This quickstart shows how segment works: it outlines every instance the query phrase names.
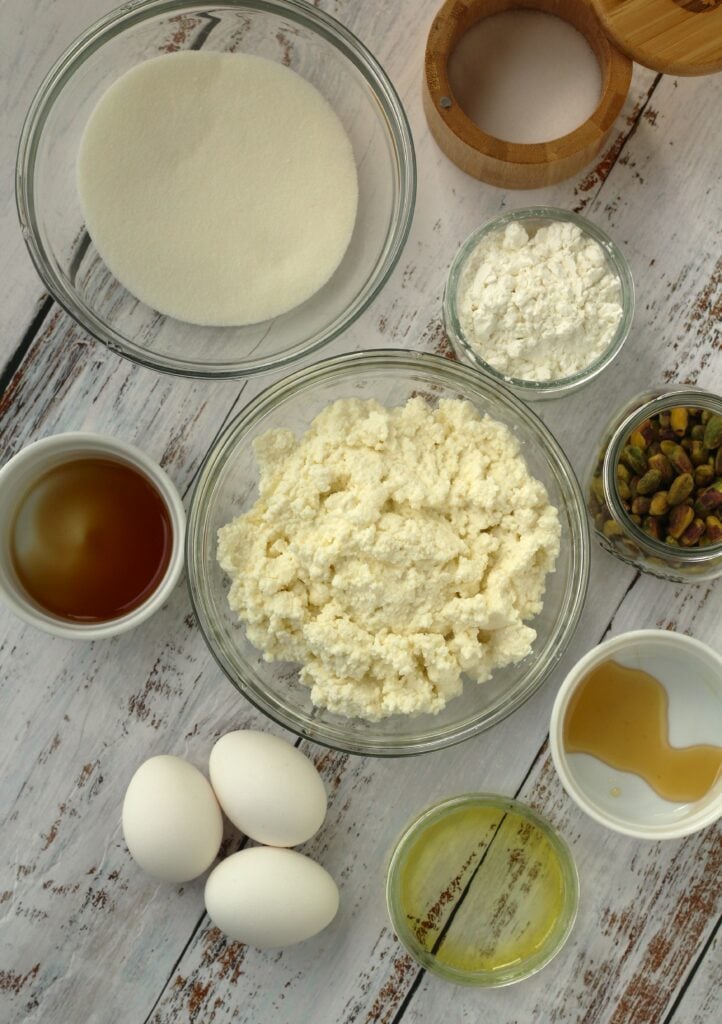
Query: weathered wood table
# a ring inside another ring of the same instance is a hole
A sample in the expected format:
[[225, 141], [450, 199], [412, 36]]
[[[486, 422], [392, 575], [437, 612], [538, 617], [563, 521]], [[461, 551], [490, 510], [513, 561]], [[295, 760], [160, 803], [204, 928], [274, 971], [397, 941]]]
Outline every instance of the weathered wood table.
[[[329, 818], [309, 848], [341, 885], [341, 910], [330, 928], [305, 944], [269, 955], [226, 940], [203, 913], [203, 879], [179, 888], [154, 883], [134, 868], [123, 842], [118, 818], [125, 786], [139, 762], [160, 751], [181, 755], [203, 766], [215, 737], [235, 727], [275, 730], [224, 679], [203, 643], [183, 584], [159, 614], [132, 634], [88, 645], [52, 639], [0, 611], [1, 744], [0, 1021], [93, 1022], [243, 1021], [249, 1024], [399, 1022], [710, 1024], [722, 1020], [721, 833], [714, 826], [683, 841], [647, 843], [618, 836], [595, 825], [566, 797], [554, 773], [545, 737], [554, 694], [569, 665], [603, 637], [641, 626], [679, 629], [722, 649], [722, 585], [677, 586], [639, 575], [595, 548], [590, 591], [581, 624], [563, 662], [532, 700], [493, 730], [453, 749], [412, 759], [374, 761], [309, 746], [330, 791]], [[534, 193], [505, 193], [465, 177], [438, 152], [422, 118], [420, 88], [424, 40], [437, 0], [323, 0], [320, 5], [348, 25], [377, 54], [402, 96], [412, 123], [419, 164], [418, 202], [411, 236], [392, 279], [364, 316], [323, 355], [385, 345], [448, 353], [439, 315], [445, 272], [459, 243], [472, 229], [504, 208], [542, 202], [582, 211], [615, 237], [629, 257], [637, 289], [638, 309], [631, 337], [617, 362], [582, 393], [536, 407], [581, 472], [609, 409], [653, 382], [692, 382], [722, 391], [722, 135], [722, 76], [677, 80], [637, 68], [627, 104], [601, 160], [574, 181]], [[32, 440], [63, 430], [86, 429], [110, 433], [137, 444], [162, 463], [187, 499], [202, 458], [225, 419], [273, 379], [215, 384], [177, 379], [132, 366], [90, 339], [48, 297], [29, 263], [15, 218], [11, 171], [21, 118], [47, 66], [84, 26], [113, 6], [113, 0], [5, 0], [0, 11], [0, 185], [1, 461]], [[443, 796], [472, 789], [517, 795], [549, 817], [572, 846], [581, 878], [581, 910], [571, 940], [553, 964], [534, 978], [507, 989], [483, 992], [453, 987], [421, 971], [399, 945], [388, 923], [383, 896], [384, 867], [394, 837], [417, 810]], [[171, 44], [185, 45], [182, 21]], [[229, 830], [226, 850], [243, 841]]]

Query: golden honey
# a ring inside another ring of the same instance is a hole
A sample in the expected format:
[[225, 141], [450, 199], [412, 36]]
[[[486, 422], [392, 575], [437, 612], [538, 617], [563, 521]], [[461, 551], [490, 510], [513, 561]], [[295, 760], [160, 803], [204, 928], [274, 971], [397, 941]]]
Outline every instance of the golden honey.
[[691, 802], [699, 800], [711, 790], [722, 773], [722, 747], [708, 744], [674, 747], [669, 742], [668, 693], [658, 679], [642, 670], [625, 667], [612, 660], [607, 660], [593, 668], [580, 682], [570, 700], [563, 723], [563, 742], [567, 753], [583, 753], [596, 757], [614, 769], [640, 775], [662, 798], [676, 802]]

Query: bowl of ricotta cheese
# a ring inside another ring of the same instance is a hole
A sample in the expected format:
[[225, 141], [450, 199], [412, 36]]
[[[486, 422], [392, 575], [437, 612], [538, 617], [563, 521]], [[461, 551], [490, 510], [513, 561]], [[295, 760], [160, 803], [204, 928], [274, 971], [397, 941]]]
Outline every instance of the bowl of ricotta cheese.
[[29, 252], [50, 293], [91, 335], [127, 358], [158, 370], [205, 378], [240, 377], [280, 367], [323, 346], [351, 325], [385, 284], [405, 244], [414, 207], [416, 174], [413, 144], [405, 112], [383, 68], [356, 37], [335, 19], [300, 0], [230, 0], [207, 7], [181, 0], [146, 0], [119, 8], [90, 27], [52, 67], [30, 106], [20, 141], [16, 177], [17, 208]]
[[536, 690], [562, 655], [575, 629], [586, 591], [589, 567], [589, 539], [580, 490], [563, 452], [539, 419], [510, 393], [468, 367], [430, 354], [384, 350], [335, 357], [299, 371], [261, 393], [228, 425], [205, 460], [192, 500], [187, 539], [188, 581], [200, 628], [219, 665], [237, 689], [273, 719], [299, 734], [340, 749], [374, 755], [414, 754], [459, 742], [507, 716]]

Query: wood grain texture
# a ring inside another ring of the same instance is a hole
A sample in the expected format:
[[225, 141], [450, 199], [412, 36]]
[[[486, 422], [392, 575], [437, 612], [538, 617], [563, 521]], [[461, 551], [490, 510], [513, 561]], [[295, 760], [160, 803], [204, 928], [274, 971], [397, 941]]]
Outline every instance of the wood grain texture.
[[[632, 75], [632, 62], [611, 45], [591, 7], [576, 0], [446, 0], [433, 21], [427, 41], [423, 90], [424, 111], [432, 134], [445, 155], [467, 174], [498, 187], [526, 189], [552, 185], [572, 177], [595, 158], [602, 148], [626, 99]], [[599, 102], [593, 114], [570, 133], [549, 142], [526, 144], [508, 142], [490, 135], [467, 116], [454, 94], [448, 72], [450, 59], [461, 38], [484, 18], [514, 9], [530, 9], [559, 17], [573, 26], [585, 37], [599, 64], [602, 82]]]
[[[647, 844], [612, 835], [592, 823], [564, 796], [551, 769], [545, 744], [553, 694], [574, 660], [605, 636], [644, 626], [679, 629], [720, 648], [720, 584], [682, 587], [639, 575], [595, 547], [590, 594], [575, 639], [548, 684], [509, 719], [466, 745], [419, 758], [377, 762], [303, 745], [316, 759], [330, 792], [329, 820], [305, 849], [327, 867], [340, 883], [342, 907], [332, 927], [307, 943], [278, 953], [262, 953], [223, 939], [202, 912], [202, 879], [179, 888], [154, 883], [135, 870], [120, 835], [119, 812], [125, 787], [138, 763], [157, 752], [184, 755], [203, 769], [215, 737], [235, 727], [276, 728], [238, 697], [216, 667], [195, 626], [186, 589], [181, 585], [158, 615], [132, 634], [85, 646], [40, 635], [0, 610], [0, 820], [3, 854], [0, 870], [0, 1020], [9, 1022], [243, 1022], [247, 1024], [474, 1021], [612, 1024], [712, 1024], [722, 1016], [719, 981], [720, 832], [711, 828], [682, 842]], [[581, 473], [592, 454], [601, 424], [616, 405], [654, 382], [689, 381], [721, 391], [722, 183], [709, 125], [722, 103], [722, 79], [670, 80], [636, 68], [627, 104], [598, 163], [564, 185], [511, 196], [470, 179], [440, 154], [423, 119], [419, 81], [424, 42], [437, 0], [361, 3], [339, 0], [322, 5], [360, 35], [387, 68], [409, 112], [419, 157], [419, 200], [409, 243], [386, 289], [353, 328], [326, 351], [331, 353], [378, 346], [414, 347], [450, 355], [439, 317], [445, 273], [458, 245], [472, 230], [507, 206], [543, 202], [581, 210], [614, 236], [629, 257], [638, 292], [638, 311], [631, 337], [619, 358], [598, 380], [578, 394], [536, 406]], [[394, 840], [409, 818], [437, 798], [472, 789], [517, 794], [550, 816], [573, 847], [582, 880], [581, 916], [567, 948], [538, 978], [497, 993], [470, 993], [425, 976], [406, 955], [390, 930], [383, 900], [384, 867]], [[186, 499], [203, 456], [223, 422], [273, 378], [241, 383], [201, 383], [165, 377], [126, 363], [84, 335], [57, 307], [50, 308], [32, 337], [0, 406], [0, 461], [33, 439], [61, 430], [89, 428], [136, 442], [165, 466]], [[5, 267], [3, 286], [14, 297], [3, 313], [3, 345], [13, 352], [41, 294], [18, 251]], [[19, 51], [52, 57], [51, 33], [17, 5]], [[229, 827], [223, 850], [236, 849], [245, 840]], [[87, 1], [82, 6], [89, 21], [104, 5]], [[15, 226], [0, 210], [4, 238]]]
[[607, 33], [623, 53], [647, 67], [663, 73], [679, 75], [706, 75], [722, 70], [722, 8], [719, 0], [591, 0]]

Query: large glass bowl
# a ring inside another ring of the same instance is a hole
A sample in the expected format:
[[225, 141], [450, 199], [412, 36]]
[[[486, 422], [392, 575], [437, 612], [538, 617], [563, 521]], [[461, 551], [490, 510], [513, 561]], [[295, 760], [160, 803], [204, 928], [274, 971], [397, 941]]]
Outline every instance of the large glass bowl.
[[[46, 77], [32, 103], [21, 136], [17, 162], [16, 195], [22, 231], [35, 266], [52, 295], [90, 334], [121, 355], [159, 370], [206, 378], [238, 377], [282, 366], [328, 343], [355, 320], [383, 286], [400, 255], [410, 227], [415, 197], [415, 158], [409, 126], [398, 97], [380, 65], [354, 35], [328, 15], [299, 0], [229, 0], [215, 4], [196, 4], [177, 0], [144, 0], [122, 6], [95, 24], [70, 46]], [[132, 297], [105, 267], [85, 229], [76, 188], [75, 165], [81, 134], [96, 103], [110, 85], [132, 67], [163, 52], [201, 48], [205, 51], [242, 51], [285, 63], [317, 87], [338, 114], [351, 140], [358, 168], [359, 204], [353, 235], [343, 261], [327, 284], [303, 304], [273, 320], [243, 327], [201, 327], [164, 316]]]
[[[589, 536], [581, 491], [568, 462], [557, 442], [536, 415], [504, 388], [474, 370], [438, 356], [409, 352], [384, 350], [334, 357], [303, 369], [272, 385], [252, 402], [227, 426], [212, 448], [200, 472], [191, 503], [187, 534], [187, 573], [192, 600], [202, 632], [219, 665], [240, 692], [275, 721], [302, 736], [346, 751], [371, 755], [414, 754], [451, 745], [484, 730], [512, 712], [537, 689], [561, 657], [575, 629], [586, 592], [589, 569]], [[436, 715], [394, 716], [375, 723], [340, 716], [312, 706], [309, 689], [299, 681], [296, 665], [264, 662], [259, 651], [252, 646], [226, 599], [230, 582], [216, 562], [218, 529], [253, 505], [258, 498], [258, 472], [252, 446], [255, 439], [270, 429], [284, 427], [300, 435], [320, 411], [339, 398], [375, 399], [386, 406], [398, 406], [419, 393], [432, 403], [441, 398], [462, 398], [509, 427], [517, 437], [530, 472], [545, 484], [551, 502], [558, 508], [561, 524], [561, 548], [554, 574], [548, 575], [543, 610], [530, 624], [538, 633], [532, 651], [522, 662], [498, 671], [481, 686], [467, 679], [463, 692]]]

